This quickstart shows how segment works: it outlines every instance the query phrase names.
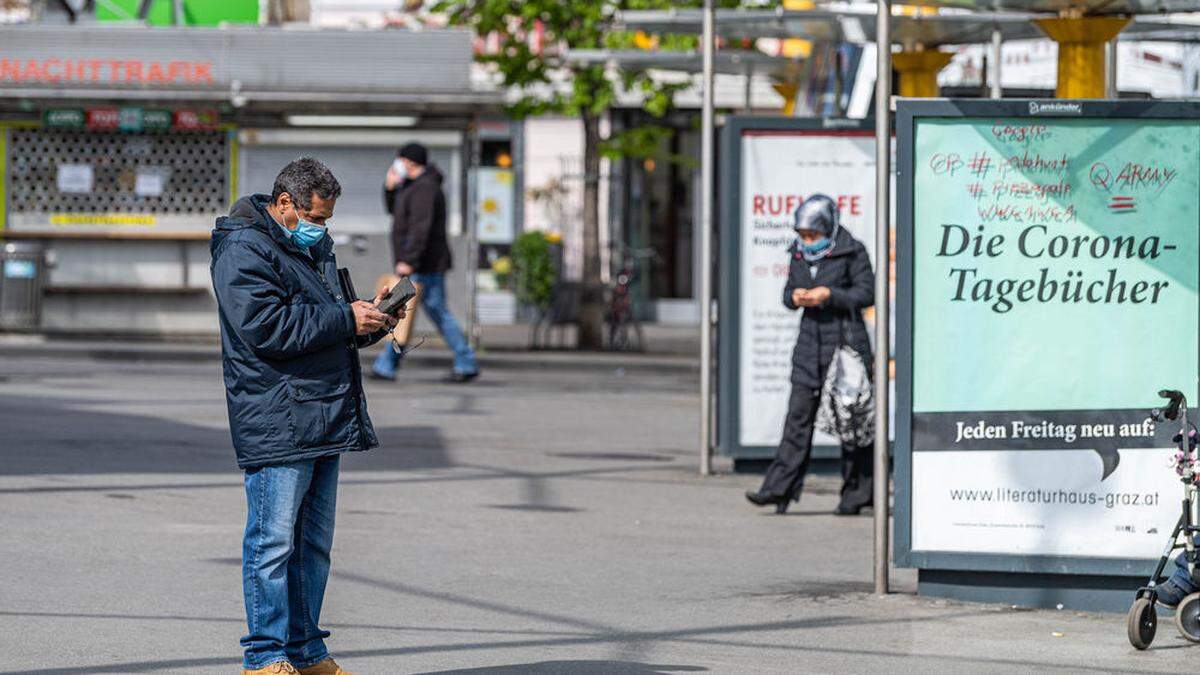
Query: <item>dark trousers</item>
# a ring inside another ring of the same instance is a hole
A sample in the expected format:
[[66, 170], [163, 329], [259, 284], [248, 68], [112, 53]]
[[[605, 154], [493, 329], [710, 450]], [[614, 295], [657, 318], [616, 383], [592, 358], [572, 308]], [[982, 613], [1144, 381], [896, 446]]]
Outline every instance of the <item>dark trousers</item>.
[[[819, 391], [793, 385], [781, 442], [775, 459], [766, 472], [760, 493], [798, 500], [811, 457], [814, 424], [819, 404]], [[856, 508], [872, 504], [873, 447], [843, 444], [841, 462], [843, 482], [841, 490], [841, 506]]]

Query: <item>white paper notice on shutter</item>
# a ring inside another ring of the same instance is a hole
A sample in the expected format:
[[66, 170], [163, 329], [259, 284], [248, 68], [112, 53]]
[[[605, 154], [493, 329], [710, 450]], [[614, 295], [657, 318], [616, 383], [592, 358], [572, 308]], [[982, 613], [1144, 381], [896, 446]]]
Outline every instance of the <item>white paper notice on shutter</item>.
[[88, 164], [60, 164], [58, 168], [56, 181], [59, 192], [74, 194], [88, 194], [93, 191], [94, 183], [94, 176], [93, 167]]

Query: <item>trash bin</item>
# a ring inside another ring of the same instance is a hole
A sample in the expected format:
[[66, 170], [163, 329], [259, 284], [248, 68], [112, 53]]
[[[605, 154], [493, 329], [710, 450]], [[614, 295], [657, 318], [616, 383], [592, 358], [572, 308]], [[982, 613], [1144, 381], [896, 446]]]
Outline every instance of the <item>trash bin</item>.
[[44, 273], [44, 259], [42, 246], [36, 243], [22, 242], [7, 242], [0, 245], [0, 330], [32, 331], [39, 329]]

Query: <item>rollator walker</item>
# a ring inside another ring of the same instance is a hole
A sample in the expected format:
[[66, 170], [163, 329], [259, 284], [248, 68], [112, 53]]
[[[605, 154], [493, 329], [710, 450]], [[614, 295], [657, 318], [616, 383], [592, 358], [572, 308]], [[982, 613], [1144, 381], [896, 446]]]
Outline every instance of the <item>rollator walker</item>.
[[[1161, 390], [1159, 396], [1169, 401], [1165, 408], [1152, 410], [1149, 417], [1155, 422], [1180, 420], [1180, 433], [1174, 437], [1179, 449], [1175, 457], [1173, 465], [1184, 487], [1184, 496], [1180, 518], [1168, 540], [1162, 556], [1147, 585], [1138, 589], [1127, 619], [1127, 630], [1129, 641], [1138, 651], [1147, 649], [1155, 637], [1157, 626], [1157, 585], [1167, 580], [1163, 574], [1174, 552], [1183, 548], [1186, 566], [1195, 587], [1200, 588], [1200, 575], [1196, 572], [1200, 554], [1197, 550], [1195, 540], [1200, 531], [1200, 502], [1198, 486], [1200, 479], [1200, 463], [1196, 452], [1197, 434], [1195, 426], [1189, 423], [1187, 404], [1184, 394], [1175, 390]], [[1175, 624], [1184, 638], [1193, 642], [1200, 642], [1200, 592], [1193, 592], [1180, 601], [1175, 611]]]

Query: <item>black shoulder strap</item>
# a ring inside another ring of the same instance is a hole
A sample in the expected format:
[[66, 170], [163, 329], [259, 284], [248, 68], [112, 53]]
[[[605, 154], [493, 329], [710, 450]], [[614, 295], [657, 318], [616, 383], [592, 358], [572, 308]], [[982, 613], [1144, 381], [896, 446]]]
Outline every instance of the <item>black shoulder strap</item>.
[[342, 267], [337, 270], [339, 284], [343, 294], [349, 304], [359, 299], [355, 291], [351, 277], [348, 268]]

